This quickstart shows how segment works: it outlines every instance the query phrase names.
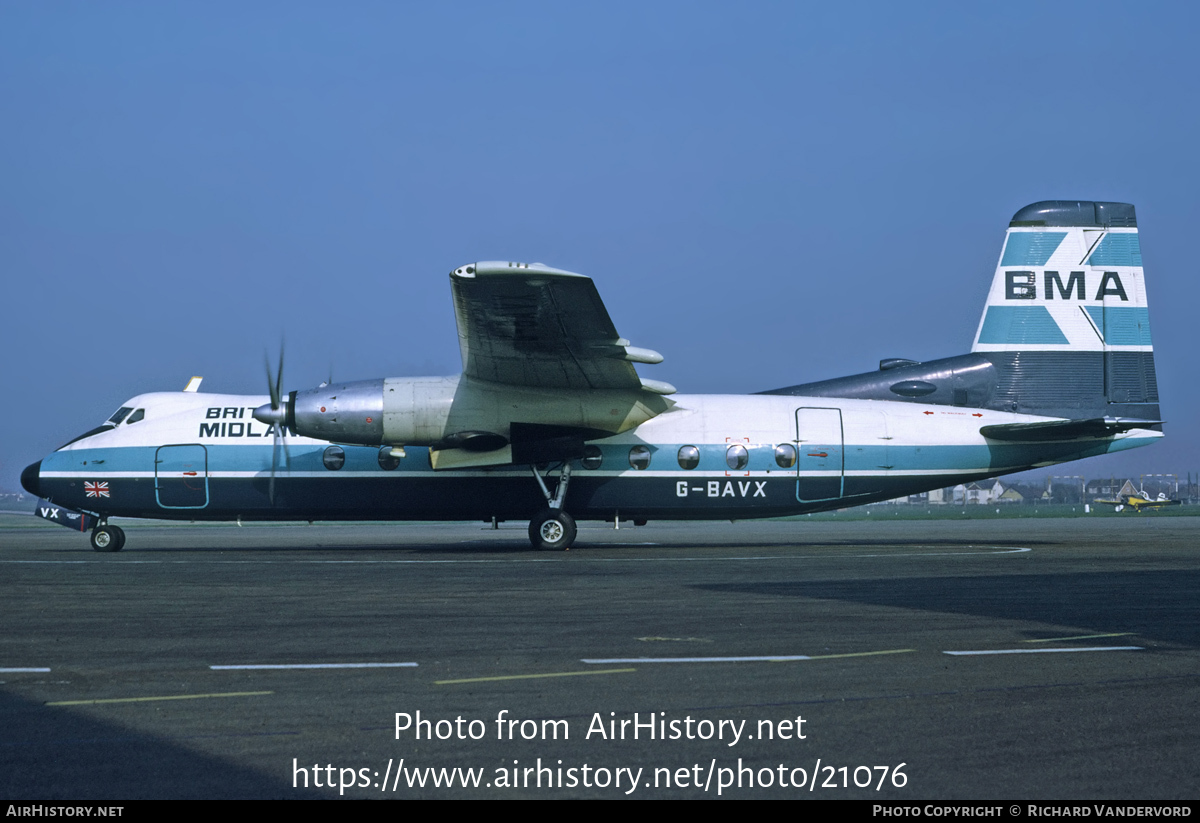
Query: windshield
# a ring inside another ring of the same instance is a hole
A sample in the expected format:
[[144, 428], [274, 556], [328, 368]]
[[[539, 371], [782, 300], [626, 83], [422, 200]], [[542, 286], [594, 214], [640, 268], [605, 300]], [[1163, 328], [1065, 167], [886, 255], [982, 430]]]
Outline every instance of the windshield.
[[[113, 429], [129, 416], [134, 407], [122, 406], [103, 424], [84, 433], [74, 438], [59, 448], [63, 448], [84, 439]], [[140, 408], [136, 414], [132, 417], [130, 417], [128, 422], [136, 422], [144, 417], [144, 410]]]
[[121, 423], [124, 418], [132, 411], [132, 407], [121, 407], [106, 421], [111, 425], [115, 426]]

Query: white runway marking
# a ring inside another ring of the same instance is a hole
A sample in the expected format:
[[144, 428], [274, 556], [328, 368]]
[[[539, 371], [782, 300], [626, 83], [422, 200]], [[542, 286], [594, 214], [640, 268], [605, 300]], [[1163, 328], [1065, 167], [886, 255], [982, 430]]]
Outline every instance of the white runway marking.
[[51, 668], [29, 667], [10, 667], [8, 668], [0, 668], [0, 673], [47, 673], [51, 671]]
[[355, 669], [380, 668], [417, 667], [417, 662], [389, 662], [387, 663], [335, 663], [313, 664], [255, 664], [233, 665], [211, 665], [209, 670], [293, 670], [316, 669]]
[[890, 649], [871, 651], [821, 655], [798, 655], [701, 657], [625, 658], [603, 659], [582, 659], [581, 662], [589, 664], [620, 663], [713, 663], [736, 662], [775, 662], [808, 661], [876, 656], [909, 653], [915, 649]]
[[1080, 647], [1048, 648], [1034, 648], [985, 650], [943, 651], [944, 654], [956, 656], [970, 656], [1018, 654], [1057, 653], [1090, 652], [1119, 651], [1143, 650], [1143, 647], [1133, 646], [1114, 646], [1110, 647]]

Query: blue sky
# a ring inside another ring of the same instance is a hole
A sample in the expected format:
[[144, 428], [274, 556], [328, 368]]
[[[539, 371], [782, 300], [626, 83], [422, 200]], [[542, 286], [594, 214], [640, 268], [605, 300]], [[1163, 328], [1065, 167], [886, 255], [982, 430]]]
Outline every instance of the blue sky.
[[21, 468], [105, 418], [125, 399], [142, 391], [179, 389], [196, 373], [209, 391], [263, 392], [263, 355], [286, 337], [288, 388], [308, 388], [330, 375], [346, 379], [460, 371], [447, 274], [454, 267], [483, 258], [538, 261], [593, 276], [622, 335], [667, 357], [642, 373], [690, 392], [748, 392], [874, 369], [880, 357], [936, 358], [968, 351], [1010, 215], [1028, 202], [1073, 198], [1133, 202], [1138, 210], [1167, 442], [1063, 469], [1088, 474], [1200, 471], [1194, 320], [1200, 288], [1194, 272], [1200, 113], [1192, 39], [1200, 14], [1192, 4], [734, 3], [179, 3], [7, 3], [0, 6], [0, 281], [4, 297], [0, 486], [15, 489]]

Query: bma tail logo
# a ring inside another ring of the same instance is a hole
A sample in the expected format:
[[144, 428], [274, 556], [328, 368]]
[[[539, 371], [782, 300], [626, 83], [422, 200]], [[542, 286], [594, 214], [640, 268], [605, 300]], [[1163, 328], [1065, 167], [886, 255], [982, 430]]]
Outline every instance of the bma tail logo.
[[110, 498], [110, 492], [108, 482], [85, 481], [83, 485], [86, 497], [93, 498]]
[[[1042, 274], [1044, 299], [1087, 300], [1087, 273], [1083, 271], [1070, 271], [1064, 283], [1062, 275], [1057, 271], [1044, 270]], [[1038, 298], [1037, 279], [1037, 271], [1005, 271], [1005, 300], [1032, 300]], [[1116, 296], [1122, 301], [1129, 301], [1119, 273], [1106, 271], [1102, 275], [1093, 300], [1102, 302], [1106, 296]]]

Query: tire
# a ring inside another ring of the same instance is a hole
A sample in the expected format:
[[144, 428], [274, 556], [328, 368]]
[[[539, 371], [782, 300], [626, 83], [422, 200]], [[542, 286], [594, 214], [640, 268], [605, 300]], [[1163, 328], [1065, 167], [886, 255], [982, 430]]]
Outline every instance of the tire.
[[91, 544], [93, 549], [98, 552], [115, 552], [120, 550], [124, 542], [124, 535], [122, 530], [116, 527], [108, 526], [98, 526], [91, 533]]
[[567, 550], [572, 546], [577, 534], [577, 528], [574, 520], [566, 511], [546, 509], [530, 521], [529, 532], [530, 541], [534, 548], [540, 550]]

